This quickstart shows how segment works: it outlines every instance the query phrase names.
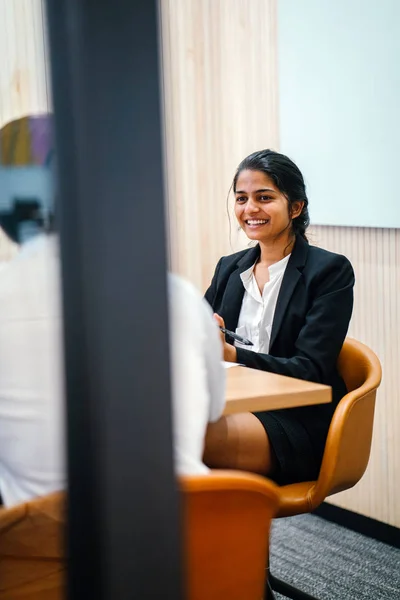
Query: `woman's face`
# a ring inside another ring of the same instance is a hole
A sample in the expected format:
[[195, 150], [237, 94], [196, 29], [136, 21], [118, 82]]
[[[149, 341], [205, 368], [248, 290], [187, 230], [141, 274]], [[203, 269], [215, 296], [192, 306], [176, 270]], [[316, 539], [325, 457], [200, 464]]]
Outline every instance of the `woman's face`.
[[[261, 171], [244, 170], [239, 173], [236, 185], [235, 200], [235, 214], [240, 226], [249, 238], [261, 242], [268, 242], [275, 239], [284, 230], [290, 231], [290, 220], [288, 208], [288, 201], [285, 195], [276, 187], [271, 179]], [[302, 203], [294, 203], [300, 205], [299, 210], [294, 211], [293, 217], [300, 215]]]

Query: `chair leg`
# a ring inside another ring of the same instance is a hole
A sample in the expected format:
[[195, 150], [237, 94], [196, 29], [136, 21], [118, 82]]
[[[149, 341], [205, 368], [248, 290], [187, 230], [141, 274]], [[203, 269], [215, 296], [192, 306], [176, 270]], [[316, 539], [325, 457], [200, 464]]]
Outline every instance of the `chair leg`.
[[268, 586], [273, 590], [278, 593], [283, 595], [292, 600], [317, 600], [316, 598], [283, 581], [275, 577], [269, 572], [268, 582]]
[[264, 600], [276, 600], [276, 597], [272, 589], [269, 579], [267, 576], [266, 581], [264, 597]]

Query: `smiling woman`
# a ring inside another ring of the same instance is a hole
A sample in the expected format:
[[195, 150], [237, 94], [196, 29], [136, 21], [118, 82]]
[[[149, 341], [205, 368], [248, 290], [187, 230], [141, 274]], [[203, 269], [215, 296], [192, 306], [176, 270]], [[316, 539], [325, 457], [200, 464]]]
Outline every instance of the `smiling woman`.
[[[282, 237], [299, 234], [306, 239], [305, 232], [309, 224], [308, 203], [303, 176], [298, 168], [288, 157], [270, 150], [264, 150], [252, 154], [244, 159], [239, 166], [233, 181], [233, 189], [236, 197], [235, 214], [239, 223], [249, 238], [260, 241], [264, 238], [268, 240], [277, 240]], [[265, 224], [273, 225], [269, 228], [261, 228]], [[262, 220], [262, 223], [255, 223], [254, 220]]]
[[327, 433], [334, 408], [347, 390], [335, 366], [346, 335], [352, 311], [354, 278], [353, 270], [347, 258], [309, 245], [305, 232], [309, 223], [308, 202], [303, 176], [297, 166], [287, 157], [271, 150], [263, 150], [252, 154], [241, 162], [234, 177], [235, 214], [239, 224], [249, 238], [258, 244], [253, 248], [222, 258], [217, 265], [213, 279], [205, 297], [212, 307], [218, 324], [252, 341], [251, 348], [242, 346], [229, 337], [224, 342], [224, 360], [280, 374], [330, 385], [333, 393], [333, 403], [329, 405], [227, 416], [209, 427], [206, 441], [205, 460], [212, 467], [244, 469], [268, 475], [282, 484], [316, 479], [319, 471]]

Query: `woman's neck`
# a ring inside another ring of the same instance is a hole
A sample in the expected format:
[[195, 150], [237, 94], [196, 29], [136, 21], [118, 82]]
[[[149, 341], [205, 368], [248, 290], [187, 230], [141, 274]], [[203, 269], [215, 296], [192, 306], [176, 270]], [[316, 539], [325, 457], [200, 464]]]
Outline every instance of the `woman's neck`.
[[295, 240], [295, 236], [285, 236], [285, 239], [280, 239], [274, 240], [270, 242], [259, 242], [261, 252], [260, 253], [259, 263], [265, 266], [269, 266], [281, 260], [285, 257], [292, 252]]

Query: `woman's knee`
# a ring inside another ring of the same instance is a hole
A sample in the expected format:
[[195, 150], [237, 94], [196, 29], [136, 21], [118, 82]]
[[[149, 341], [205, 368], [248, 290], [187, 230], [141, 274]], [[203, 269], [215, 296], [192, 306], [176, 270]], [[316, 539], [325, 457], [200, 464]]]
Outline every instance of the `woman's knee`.
[[273, 451], [268, 436], [261, 422], [252, 413], [241, 413], [222, 417], [217, 422], [209, 424], [206, 435], [204, 457], [204, 461], [210, 468], [229, 468], [249, 471], [265, 475], [271, 475], [274, 470], [275, 464]]

